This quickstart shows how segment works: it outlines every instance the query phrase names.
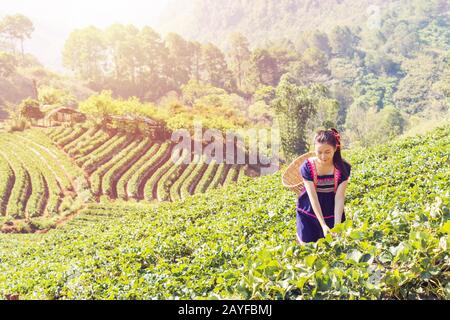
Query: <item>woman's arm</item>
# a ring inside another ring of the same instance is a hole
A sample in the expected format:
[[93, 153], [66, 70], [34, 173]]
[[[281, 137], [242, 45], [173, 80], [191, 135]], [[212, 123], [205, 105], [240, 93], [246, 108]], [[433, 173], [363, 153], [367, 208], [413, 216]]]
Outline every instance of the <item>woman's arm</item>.
[[304, 178], [304, 184], [308, 195], [312, 206], [315, 213], [322, 227], [326, 225], [318, 198], [317, 192], [312, 181], [306, 180]]
[[345, 193], [348, 182], [348, 180], [344, 180], [338, 187], [335, 196], [335, 207], [334, 209], [335, 225], [341, 223], [344, 207], [345, 197]]

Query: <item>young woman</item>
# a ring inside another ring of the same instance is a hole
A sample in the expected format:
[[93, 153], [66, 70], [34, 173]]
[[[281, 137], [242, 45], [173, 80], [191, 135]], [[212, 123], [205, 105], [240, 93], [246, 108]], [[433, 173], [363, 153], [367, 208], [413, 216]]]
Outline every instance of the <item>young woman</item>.
[[314, 242], [323, 237], [337, 224], [345, 221], [344, 203], [345, 197], [345, 192], [350, 174], [351, 169], [351, 165], [341, 157], [340, 140], [340, 136], [337, 130], [333, 128], [329, 130], [321, 130], [316, 133], [314, 140], [316, 157], [312, 157], [304, 161], [300, 168], [300, 173], [304, 180], [304, 189], [297, 201], [297, 241], [301, 244], [308, 242]]

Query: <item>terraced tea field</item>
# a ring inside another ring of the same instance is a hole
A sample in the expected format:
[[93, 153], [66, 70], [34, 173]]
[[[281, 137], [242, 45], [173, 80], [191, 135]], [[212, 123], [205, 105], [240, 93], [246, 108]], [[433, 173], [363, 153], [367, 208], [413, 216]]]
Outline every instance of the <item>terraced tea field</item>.
[[0, 182], [0, 212], [3, 232], [27, 232], [52, 226], [66, 216], [73, 214], [87, 203], [104, 198], [109, 200], [170, 201], [185, 199], [194, 194], [206, 192], [241, 180], [249, 169], [248, 165], [236, 165], [206, 161], [206, 156], [195, 154], [184, 154], [180, 160], [191, 159], [190, 163], [172, 161], [171, 154], [176, 144], [171, 141], [153, 141], [148, 138], [108, 132], [95, 127], [87, 127], [80, 125], [73, 127], [59, 127], [48, 129], [35, 128], [21, 133], [8, 134], [4, 133], [0, 134], [0, 166], [2, 178]]
[[[82, 203], [90, 199], [89, 183], [82, 170], [72, 163], [65, 154], [53, 145], [43, 133], [29, 132], [11, 134], [7, 133], [0, 134], [0, 211], [1, 221], [5, 222], [2, 229], [7, 232], [16, 228], [20, 231], [29, 231], [34, 228], [40, 229], [55, 223], [62, 216], [72, 213], [81, 207]], [[18, 225], [14, 226], [13, 220], [20, 222]]]
[[49, 138], [71, 158], [73, 162], [81, 168], [89, 178], [93, 194], [98, 197], [104, 195], [112, 199], [124, 199], [169, 201], [183, 199], [192, 194], [199, 193], [237, 181], [241, 177], [245, 175], [246, 165], [219, 164], [214, 162], [208, 163], [205, 158], [193, 153], [184, 157], [189, 157], [189, 164], [175, 163], [170, 159], [175, 144], [171, 141], [152, 141], [148, 138], [128, 136], [124, 134], [109, 134], [103, 130], [92, 128], [88, 129], [80, 126], [75, 128], [67, 128], [61, 127], [49, 130]]
[[[255, 179], [243, 178], [239, 183], [192, 196], [180, 201], [155, 203], [105, 200], [98, 203], [90, 203], [64, 225], [45, 234], [0, 234], [0, 297], [14, 295], [22, 299], [331, 299], [450, 299], [450, 158], [450, 125], [421, 136], [412, 137], [365, 149], [346, 151], [344, 156], [352, 165], [352, 176], [347, 190], [346, 203], [347, 220], [333, 229], [334, 234], [301, 247], [295, 242], [295, 195], [281, 185], [281, 172]], [[19, 159], [26, 168], [32, 168], [27, 161]], [[29, 172], [29, 181], [40, 174]], [[18, 171], [19, 163], [11, 168]]]

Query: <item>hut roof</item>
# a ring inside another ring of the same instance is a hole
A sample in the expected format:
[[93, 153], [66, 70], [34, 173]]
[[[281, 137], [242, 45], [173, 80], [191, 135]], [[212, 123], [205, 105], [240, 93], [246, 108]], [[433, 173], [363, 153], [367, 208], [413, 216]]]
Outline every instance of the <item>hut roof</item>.
[[66, 107], [60, 107], [55, 109], [54, 109], [49, 112], [46, 114], [46, 118], [48, 118], [52, 116], [57, 113], [75, 114], [75, 113], [79, 114], [83, 114], [82, 113], [74, 109]]
[[114, 120], [123, 121], [140, 121], [152, 126], [156, 126], [160, 125], [158, 122], [150, 118], [142, 116], [131, 115], [127, 114], [129, 115], [119, 116], [111, 116], [110, 118]]

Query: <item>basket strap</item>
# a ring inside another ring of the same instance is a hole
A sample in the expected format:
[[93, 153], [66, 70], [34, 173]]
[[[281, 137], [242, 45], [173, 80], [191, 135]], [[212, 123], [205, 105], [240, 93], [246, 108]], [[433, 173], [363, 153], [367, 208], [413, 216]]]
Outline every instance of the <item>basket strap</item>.
[[334, 178], [334, 192], [336, 195], [337, 189], [338, 180], [336, 167], [334, 167], [334, 174], [333, 172]]
[[336, 194], [339, 181], [341, 174], [340, 170], [335, 167], [334, 172], [334, 193]]
[[312, 174], [313, 176], [314, 187], [317, 188], [318, 181], [317, 180], [317, 174], [315, 166], [315, 164], [310, 161], [309, 158], [307, 160]]

